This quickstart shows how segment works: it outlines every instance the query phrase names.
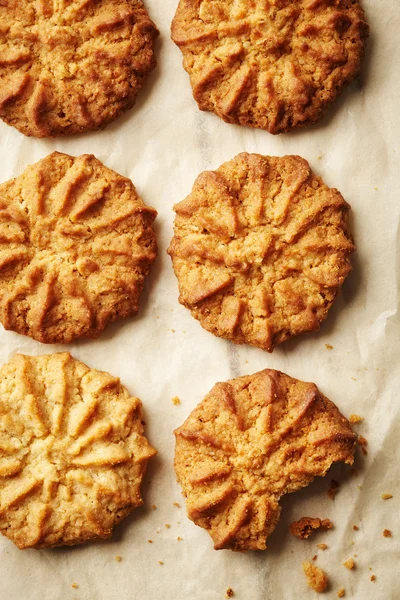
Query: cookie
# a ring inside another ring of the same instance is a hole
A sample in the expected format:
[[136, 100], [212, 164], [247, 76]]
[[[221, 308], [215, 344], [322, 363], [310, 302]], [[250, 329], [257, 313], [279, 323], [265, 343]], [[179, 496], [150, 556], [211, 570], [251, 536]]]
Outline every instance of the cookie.
[[152, 223], [157, 213], [154, 209], [145, 206], [130, 180], [107, 168], [92, 155], [72, 156], [55, 152], [27, 169], [17, 178], [0, 185], [0, 320], [4, 327], [46, 343], [67, 343], [81, 336], [96, 337], [109, 322], [137, 314], [139, 298], [145, 278], [156, 256], [157, 248]]
[[318, 329], [351, 269], [349, 255], [354, 249], [348, 227], [349, 206], [337, 190], [328, 188], [311, 170], [307, 161], [297, 156], [273, 157], [242, 153], [216, 170], [199, 174], [189, 196], [174, 207], [176, 214], [173, 238], [168, 251], [171, 256], [180, 291], [179, 302], [188, 308], [206, 330], [237, 343], [248, 343], [268, 351], [293, 336]]
[[194, 97], [200, 109], [213, 112], [227, 122], [265, 129], [274, 134], [282, 133], [317, 121], [346, 85], [350, 83], [359, 72], [365, 44], [369, 31], [359, 0], [273, 0], [266, 2], [251, 0], [180, 0], [172, 25], [172, 38], [182, 51], [184, 68], [189, 74]]
[[20, 0], [0, 2], [0, 118], [26, 135], [40, 138], [61, 135], [68, 135], [102, 128], [132, 107], [147, 75], [155, 66], [153, 44], [158, 32], [140, 0], [72, 0], [55, 2], [51, 0]]
[[0, 369], [0, 531], [21, 549], [71, 545], [110, 537], [114, 526], [136, 507], [141, 505], [140, 485], [149, 459], [156, 454], [143, 434], [141, 400], [131, 396], [118, 379], [104, 372], [95, 370], [72, 358], [68, 352], [36, 357], [16, 355]]
[[294, 379], [278, 371], [266, 369], [255, 374], [216, 384], [176, 432], [175, 470], [187, 502], [187, 515], [197, 525], [206, 529], [214, 541], [214, 549], [251, 550], [266, 549], [266, 539], [276, 527], [281, 511], [279, 500], [285, 494], [297, 491], [306, 486], [317, 476], [324, 476], [333, 463], [341, 461], [352, 465], [357, 438], [336, 406], [321, 393], [315, 385]]

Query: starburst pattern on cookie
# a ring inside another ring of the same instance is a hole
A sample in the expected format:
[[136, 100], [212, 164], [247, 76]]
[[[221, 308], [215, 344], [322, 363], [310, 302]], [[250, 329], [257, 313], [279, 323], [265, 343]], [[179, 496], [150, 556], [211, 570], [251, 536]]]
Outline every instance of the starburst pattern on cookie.
[[179, 300], [208, 331], [237, 343], [249, 343], [271, 352], [275, 345], [301, 333], [318, 329], [351, 269], [349, 255], [354, 249], [348, 227], [349, 206], [337, 190], [328, 188], [311, 170], [307, 162], [299, 156], [273, 157], [242, 153], [216, 170], [202, 173], [196, 180], [190, 195], [174, 207], [176, 214], [173, 239], [169, 249], [180, 290]]
[[358, 0], [229, 0], [181, 0], [172, 24], [172, 37], [183, 53], [184, 67], [190, 76], [194, 97], [201, 110], [213, 111], [227, 122], [262, 128], [276, 134], [316, 121], [346, 85], [358, 74], [368, 28]]
[[141, 400], [130, 396], [118, 379], [106, 373], [91, 369], [66, 353], [34, 357], [16, 355], [0, 369], [0, 531], [14, 542], [20, 548], [71, 545], [91, 540], [110, 537], [114, 525], [142, 503], [139, 487], [149, 459], [156, 454], [143, 434]]
[[285, 494], [297, 491], [306, 486], [317, 476], [324, 476], [334, 462], [341, 461], [352, 464], [357, 438], [335, 405], [320, 393], [315, 385], [294, 379], [278, 371], [267, 369], [258, 373], [217, 384], [176, 431], [175, 469], [187, 503], [188, 517], [198, 525], [206, 529], [213, 539], [215, 549], [257, 550], [266, 548], [266, 539], [276, 526], [281, 511], [279, 500]]
[[92, 155], [83, 155], [77, 158], [62, 153], [54, 153], [26, 169], [22, 175], [0, 186], [0, 319], [5, 328], [30, 336], [43, 343], [68, 342], [80, 336], [96, 337], [110, 321], [136, 314], [144, 280], [156, 256], [156, 241], [152, 225], [157, 211], [144, 205], [130, 180], [107, 168]]
[[8, 0], [0, 3], [0, 118], [27, 135], [42, 137], [76, 133], [104, 127], [121, 113], [132, 107], [148, 72], [154, 68], [153, 42], [158, 33], [140, 0], [23, 0]]

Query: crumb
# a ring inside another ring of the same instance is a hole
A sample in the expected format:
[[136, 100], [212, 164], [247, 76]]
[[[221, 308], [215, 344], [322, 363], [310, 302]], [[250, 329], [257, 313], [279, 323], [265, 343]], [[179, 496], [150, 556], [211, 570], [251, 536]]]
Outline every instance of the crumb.
[[352, 558], [348, 558], [343, 564], [348, 570], [353, 570], [355, 567], [355, 562]]
[[328, 350], [332, 350], [333, 348], [333, 346], [329, 344], [325, 344], [326, 349]]
[[314, 555], [312, 558], [313, 561], [316, 561], [317, 559], [317, 555]]
[[181, 505], [177, 502], [173, 502], [173, 506], [180, 508], [181, 508]]
[[159, 560], [158, 562], [160, 565], [164, 565], [164, 562]]
[[225, 595], [226, 598], [230, 598], [234, 596], [234, 592], [232, 588], [227, 588]]
[[177, 538], [178, 541], [183, 541], [183, 537], [182, 539], [179, 535]]
[[157, 507], [154, 503], [151, 508], [154, 510], [156, 510]]
[[357, 525], [353, 525], [353, 530], [355, 531], [359, 531], [359, 527]]
[[74, 589], [78, 589], [78, 587], [79, 587], [77, 583], [74, 582], [71, 587]]
[[350, 378], [354, 381], [356, 381], [358, 380], [354, 377], [352, 377]]
[[368, 453], [366, 447], [368, 443], [367, 439], [363, 436], [359, 436], [358, 441], [359, 444], [364, 455], [367, 455]]
[[175, 405], [180, 405], [181, 403], [180, 398], [177, 396], [176, 396], [172, 398], [172, 403]]
[[378, 187], [374, 187], [374, 190], [378, 190]]
[[172, 331], [174, 334], [175, 330], [176, 329], [171, 329], [171, 333]]
[[157, 528], [156, 532], [158, 535], [161, 531], [161, 528]]
[[364, 419], [364, 418], [357, 414], [351, 414], [349, 418], [349, 422], [353, 424], [355, 424], [363, 421]]
[[317, 160], [322, 160], [323, 157], [321, 155], [317, 157], [319, 159]]
[[317, 544], [317, 547], [322, 550], [326, 550], [328, 548], [327, 544], [323, 543], [319, 544]]
[[115, 558], [115, 559], [117, 562], [121, 562], [122, 558], [120, 555], [117, 555]]
[[335, 480], [331, 480], [331, 485], [327, 493], [328, 497], [332, 500], [334, 500], [339, 488], [339, 483]]
[[393, 495], [389, 493], [386, 493], [382, 494], [381, 498], [384, 500], [385, 500], [393, 498]]
[[153, 543], [153, 540], [149, 539], [147, 540], [149, 544], [150, 542], [150, 544]]
[[302, 564], [304, 572], [307, 578], [308, 586], [317, 592], [321, 592], [325, 591], [328, 585], [328, 580], [326, 575], [323, 570], [309, 562], [303, 562]]
[[372, 582], [376, 581], [376, 576], [375, 575], [371, 575], [370, 579]]
[[323, 519], [307, 517], [303, 517], [299, 520], [294, 522], [290, 525], [290, 531], [292, 535], [301, 539], [307, 539], [315, 530], [322, 529], [326, 530], [334, 528], [332, 522], [328, 519]]
[[340, 599], [341, 598], [345, 596], [345, 589], [343, 588], [342, 587], [339, 591], [338, 589], [337, 595]]
[[392, 533], [391, 530], [385, 529], [384, 528], [383, 535], [385, 537], [392, 537]]
[[169, 523], [166, 523], [165, 526], [168, 530], [170, 527], [171, 527]]

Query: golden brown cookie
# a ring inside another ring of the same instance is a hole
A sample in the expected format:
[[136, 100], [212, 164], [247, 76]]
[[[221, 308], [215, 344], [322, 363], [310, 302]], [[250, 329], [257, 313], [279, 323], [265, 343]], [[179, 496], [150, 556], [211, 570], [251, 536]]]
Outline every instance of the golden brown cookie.
[[153, 209], [145, 206], [130, 180], [107, 168], [92, 155], [72, 156], [55, 152], [27, 169], [17, 178], [0, 185], [0, 320], [4, 327], [46, 343], [69, 342], [81, 336], [96, 337], [108, 323], [120, 318], [135, 315], [138, 310], [138, 302], [145, 278], [156, 256], [157, 246], [152, 224], [157, 212]]
[[268, 1], [250, 0], [180, 0], [172, 25], [172, 38], [183, 52], [183, 64], [190, 77], [194, 97], [200, 109], [214, 112], [227, 122], [265, 129], [274, 134], [285, 132], [316, 121], [342, 90], [358, 74], [369, 29], [358, 0], [272, 0]]
[[168, 250], [179, 285], [179, 300], [208, 331], [237, 343], [248, 343], [269, 351], [276, 345], [298, 334], [319, 329], [351, 268], [348, 255], [354, 250], [348, 225], [349, 206], [337, 190], [328, 188], [311, 170], [307, 161], [297, 156], [273, 157], [242, 153], [216, 170], [199, 174], [189, 196], [174, 207], [176, 214], [173, 239]]
[[257, 550], [266, 548], [266, 539], [275, 528], [281, 512], [279, 500], [285, 494], [297, 491], [306, 486], [317, 476], [324, 476], [333, 463], [340, 461], [352, 464], [357, 438], [347, 421], [332, 402], [322, 395], [314, 384], [302, 382], [277, 371], [267, 369], [255, 374], [234, 379], [224, 383], [218, 383], [176, 431], [175, 470], [187, 501], [187, 510], [189, 518], [208, 531], [214, 542], [214, 549]]
[[111, 536], [113, 527], [136, 507], [141, 505], [140, 485], [149, 459], [157, 453], [143, 436], [142, 405], [139, 399], [131, 396], [118, 379], [106, 373], [92, 369], [72, 358], [68, 352], [36, 357], [16, 355], [0, 369], [0, 531], [22, 549], [30, 547], [42, 548], [63, 545], [72, 545]]
[[158, 32], [140, 0], [60, 0], [7, 0], [0, 3], [0, 118], [26, 135], [45, 137], [72, 134], [102, 128], [132, 106], [147, 74], [155, 67], [153, 44]]

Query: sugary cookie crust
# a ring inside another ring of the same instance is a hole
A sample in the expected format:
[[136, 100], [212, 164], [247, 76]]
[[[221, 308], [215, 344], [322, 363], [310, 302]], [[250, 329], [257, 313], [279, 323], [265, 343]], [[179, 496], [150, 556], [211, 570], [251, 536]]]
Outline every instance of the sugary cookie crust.
[[69, 342], [81, 336], [96, 337], [109, 322], [137, 314], [139, 298], [145, 278], [156, 256], [157, 248], [152, 223], [157, 213], [154, 209], [145, 206], [130, 180], [107, 168], [92, 155], [72, 156], [55, 152], [27, 169], [17, 178], [0, 185], [0, 320], [4, 327], [46, 343]]
[[169, 250], [179, 285], [179, 300], [208, 331], [237, 343], [248, 343], [271, 352], [275, 345], [301, 333], [317, 330], [327, 314], [351, 268], [349, 256], [354, 250], [348, 224], [350, 207], [336, 189], [330, 189], [311, 170], [307, 161], [298, 156], [272, 157], [242, 153], [216, 170], [203, 172], [196, 180], [190, 195], [174, 207], [176, 214], [173, 237]]
[[141, 505], [140, 485], [149, 459], [156, 454], [143, 434], [141, 400], [130, 396], [118, 379], [106, 373], [95, 370], [72, 358], [68, 352], [36, 357], [16, 355], [0, 369], [0, 531], [22, 549], [31, 547], [40, 548], [64, 545], [72, 545], [111, 536], [113, 527], [136, 507]]
[[156, 66], [152, 45], [158, 32], [140, 0], [7, 0], [0, 3], [0, 118], [26, 135], [45, 137], [72, 134], [102, 128], [132, 106], [147, 74]]
[[279, 500], [284, 494], [294, 492], [309, 484], [317, 476], [324, 476], [334, 462], [341, 461], [352, 464], [357, 438], [335, 405], [319, 392], [315, 385], [294, 379], [278, 371], [267, 369], [258, 373], [217, 384], [176, 431], [175, 471], [187, 501], [187, 510], [189, 518], [208, 531], [214, 542], [215, 549], [258, 550], [266, 548], [266, 539], [275, 528], [281, 511]]
[[183, 52], [183, 64], [190, 77], [194, 97], [201, 110], [213, 111], [227, 122], [262, 128], [275, 135], [316, 121], [341, 91], [358, 73], [369, 29], [358, 0], [245, 0], [180, 0], [172, 25], [172, 38]]

